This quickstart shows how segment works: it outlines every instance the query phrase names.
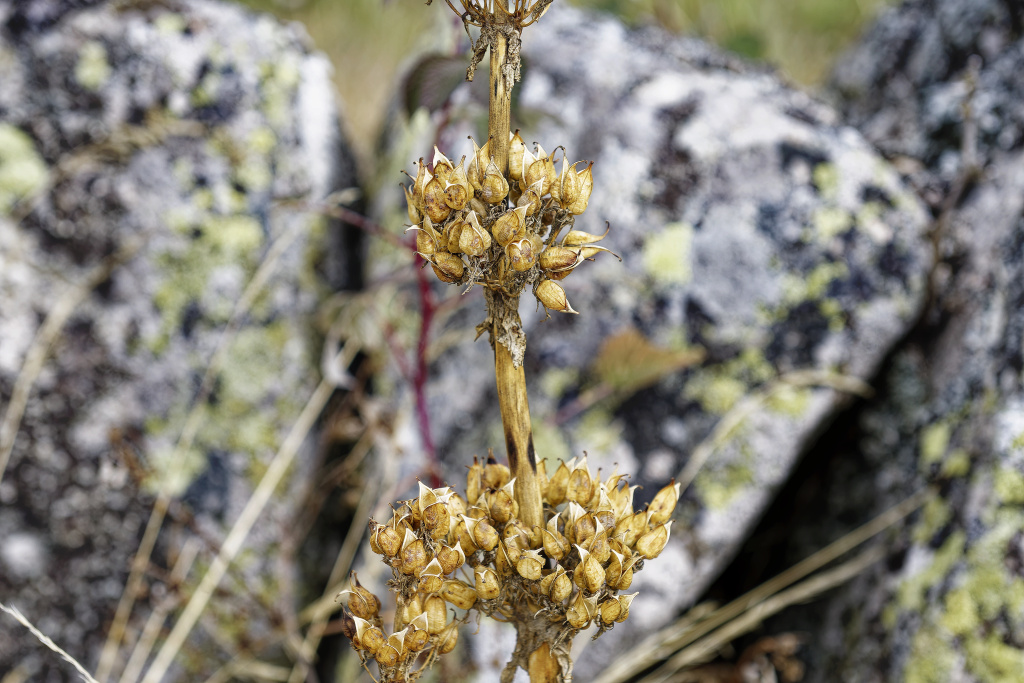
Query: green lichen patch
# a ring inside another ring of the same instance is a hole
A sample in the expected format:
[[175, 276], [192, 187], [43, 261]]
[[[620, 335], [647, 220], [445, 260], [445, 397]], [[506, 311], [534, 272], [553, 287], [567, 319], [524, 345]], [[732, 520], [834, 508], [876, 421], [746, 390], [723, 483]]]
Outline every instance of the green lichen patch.
[[1012, 466], [1005, 466], [998, 469], [994, 476], [994, 486], [997, 497], [1002, 503], [1012, 505], [1024, 505], [1024, 474]]
[[730, 463], [702, 473], [695, 480], [694, 485], [705, 506], [712, 510], [722, 510], [748, 487], [754, 482], [754, 474], [751, 468], [745, 464], [737, 463]]
[[951, 425], [943, 420], [927, 426], [922, 429], [919, 445], [920, 453], [919, 461], [924, 469], [941, 460], [947, 451], [952, 433]]
[[694, 228], [687, 223], [674, 223], [668, 225], [659, 233], [652, 234], [646, 241], [643, 248], [643, 261], [645, 270], [656, 282], [667, 285], [679, 285], [688, 283], [692, 278], [691, 254]]
[[758, 348], [748, 348], [735, 358], [727, 362], [695, 371], [684, 387], [684, 396], [699, 403], [704, 410], [710, 414], [721, 415], [727, 412], [754, 386], [760, 385], [775, 378], [777, 374], [774, 367], [767, 360]]
[[909, 683], [948, 683], [951, 672], [956, 668], [957, 656], [950, 641], [936, 628], [926, 625], [921, 628], [914, 636], [911, 646], [911, 654], [904, 672], [904, 682]]
[[940, 581], [945, 578], [955, 565], [962, 560], [966, 537], [963, 531], [958, 530], [951, 535], [934, 555], [930, 564], [922, 570], [905, 580], [898, 589], [897, 599], [900, 606], [904, 611], [919, 612], [925, 607], [929, 591], [934, 590]]
[[837, 165], [826, 162], [815, 165], [812, 174], [812, 179], [814, 184], [817, 188], [821, 197], [827, 201], [834, 201], [838, 198], [839, 182], [839, 171]]
[[0, 123], [0, 215], [7, 215], [18, 202], [33, 198], [45, 188], [49, 179], [49, 173], [31, 138], [19, 129], [6, 123]]
[[817, 238], [823, 241], [828, 241], [849, 230], [853, 225], [853, 219], [849, 212], [839, 207], [826, 206], [816, 209], [811, 217]]
[[111, 68], [108, 58], [106, 47], [100, 41], [88, 41], [82, 46], [74, 72], [75, 80], [84, 88], [91, 91], [97, 91], [109, 80], [111, 73]]

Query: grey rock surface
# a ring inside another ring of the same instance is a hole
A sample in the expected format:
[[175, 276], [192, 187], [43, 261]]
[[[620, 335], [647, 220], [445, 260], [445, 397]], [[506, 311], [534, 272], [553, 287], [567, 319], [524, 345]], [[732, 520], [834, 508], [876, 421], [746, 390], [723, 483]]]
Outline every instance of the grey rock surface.
[[[891, 166], [827, 106], [782, 84], [773, 74], [747, 66], [702, 44], [649, 29], [630, 31], [613, 20], [558, 6], [524, 34], [525, 71], [513, 124], [548, 150], [564, 144], [571, 159], [594, 159], [594, 194], [576, 227], [599, 234], [612, 222], [605, 245], [623, 256], [622, 264], [604, 253], [563, 281], [570, 303], [581, 314], [542, 321], [527, 296], [521, 308], [528, 330], [526, 367], [538, 455], [551, 463], [584, 453], [608, 475], [616, 465], [645, 487], [636, 500], [646, 500], [673, 475], [677, 477], [699, 445], [716, 441], [709, 459], [686, 494], [669, 548], [638, 575], [633, 587], [640, 591], [629, 621], [589, 650], [576, 672], [588, 681], [642, 634], [660, 627], [694, 601], [728, 562], [809, 444], [850, 397], [834, 385], [837, 378], [870, 380], [895, 342], [909, 329], [922, 307], [931, 256], [925, 234], [929, 215]], [[452, 346], [434, 363], [428, 389], [430, 415], [449, 476], [457, 482], [472, 456], [502, 444], [488, 345], [482, 341]], [[425, 156], [433, 139], [454, 159], [469, 150], [444, 146], [469, 134], [478, 111], [470, 88], [455, 91], [442, 130], [415, 117], [421, 147], [406, 156]], [[483, 319], [482, 303], [469, 301], [437, 331], [471, 338], [474, 325]], [[596, 358], [610, 360], [629, 376], [655, 370], [653, 381], [629, 388], [601, 369]], [[706, 355], [698, 364], [658, 365], [695, 349]], [[719, 439], [713, 435], [726, 419], [737, 424]], [[631, 342], [607, 348], [608, 339]], [[594, 391], [607, 397], [590, 404]], [[404, 222], [397, 212], [384, 220]]]
[[[173, 501], [114, 673], [118, 675], [154, 606], [178, 604], [166, 573], [178, 558], [198, 549], [190, 579], [207, 566], [316, 384], [319, 349], [312, 316], [327, 287], [316, 267], [322, 263], [324, 221], [303, 205], [320, 200], [332, 187], [352, 185], [351, 158], [339, 141], [328, 62], [314, 51], [302, 31], [225, 4], [205, 1], [158, 3], [59, 3], [37, 0], [0, 6], [0, 362], [0, 413], [11, 417], [18, 377], [30, 377], [23, 416], [0, 430], [0, 446], [14, 441], [0, 484], [0, 601], [16, 606], [88, 668], [94, 670], [157, 490], [166, 485]], [[308, 447], [247, 542], [243, 560], [205, 616], [206, 628], [249, 639], [274, 633], [280, 568], [274, 562], [294, 514], [295, 492], [310, 474]], [[0, 672], [17, 672], [34, 681], [72, 680], [70, 669], [6, 617], [0, 631]], [[230, 655], [202, 636], [201, 655], [185, 652], [175, 678], [201, 681]], [[213, 375], [212, 391], [197, 409], [201, 419], [190, 448], [178, 449], [179, 437], [221, 339], [227, 351]], [[25, 370], [45, 323], [70, 301], [74, 303], [36, 373]], [[232, 324], [233, 311], [260, 265], [270, 266], [269, 279]], [[244, 617], [247, 630], [231, 627]]]
[[[1024, 571], [1022, 567], [1024, 452], [1024, 162], [1020, 147], [1022, 39], [1020, 9], [1016, 3], [952, 1], [908, 2], [884, 15], [837, 70], [835, 81], [841, 105], [879, 147], [891, 155], [908, 155], [914, 163], [903, 165], [938, 214], [936, 242], [940, 259], [932, 279], [933, 296], [920, 325], [887, 366], [881, 397], [864, 406], [849, 449], [851, 458], [866, 464], [860, 472], [822, 489], [836, 509], [880, 509], [931, 483], [938, 495], [889, 541], [901, 549], [888, 563], [880, 564], [823, 604], [793, 618], [820, 624], [819, 640], [808, 681], [1013, 681], [1024, 671]], [[849, 491], [860, 492], [860, 504], [854, 504]]]

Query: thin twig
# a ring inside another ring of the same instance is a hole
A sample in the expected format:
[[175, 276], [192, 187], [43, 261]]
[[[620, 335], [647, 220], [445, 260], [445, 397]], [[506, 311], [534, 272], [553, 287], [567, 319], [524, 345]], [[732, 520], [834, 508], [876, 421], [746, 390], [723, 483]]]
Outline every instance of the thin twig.
[[80, 663], [65, 651], [54, 643], [51, 639], [38, 630], [16, 607], [8, 607], [0, 602], [0, 610], [9, 614], [18, 621], [26, 628], [44, 645], [61, 656], [62, 658], [73, 666], [87, 683], [98, 683]]
[[187, 638], [255, 523], [294, 460], [305, 438], [322, 411], [335, 387], [326, 380], [322, 380], [313, 393], [268, 468], [224, 542], [219, 552], [191, 598], [143, 679], [143, 683], [159, 683]]

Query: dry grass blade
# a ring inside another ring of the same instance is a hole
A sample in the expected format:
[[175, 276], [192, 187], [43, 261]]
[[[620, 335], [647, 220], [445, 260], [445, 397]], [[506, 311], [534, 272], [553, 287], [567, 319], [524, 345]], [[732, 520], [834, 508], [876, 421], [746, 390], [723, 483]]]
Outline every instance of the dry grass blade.
[[57, 645], [48, 637], [38, 630], [17, 608], [6, 606], [0, 602], [0, 610], [9, 614], [18, 621], [26, 628], [45, 646], [58, 654], [75, 668], [87, 683], [98, 683], [79, 662]]
[[685, 491], [692, 483], [703, 466], [714, 452], [728, 441], [744, 420], [773, 397], [790, 387], [819, 387], [828, 388], [862, 397], [869, 397], [873, 391], [868, 384], [859, 378], [823, 371], [794, 371], [781, 376], [768, 386], [743, 398], [717, 423], [712, 433], [694, 451], [677, 479], [681, 484], [681, 491]]
[[768, 581], [715, 611], [696, 624], [686, 615], [631, 649], [629, 658], [618, 658], [593, 683], [620, 683], [666, 659], [674, 653], [740, 616], [751, 609], [898, 522], [919, 508], [931, 494], [928, 490], [922, 490]]
[[[229, 343], [236, 334], [241, 320], [249, 310], [275, 270], [281, 256], [303, 231], [293, 228], [280, 236], [273, 243], [234, 307], [207, 368], [170, 460], [174, 462], [191, 447], [202, 420], [203, 407], [216, 379], [216, 374], [224, 360]], [[169, 493], [161, 486], [136, 553], [98, 664], [96, 676], [102, 683], [106, 683], [113, 669], [128, 620], [134, 607], [135, 596], [141, 592], [143, 576], [171, 501]], [[134, 650], [130, 659], [137, 658]]]
[[304, 439], [321, 413], [334, 388], [332, 383], [323, 379], [315, 390], [246, 505], [224, 542], [218, 554], [201, 581], [143, 679], [143, 683], [157, 683], [161, 680], [199, 618], [262, 511], [294, 460]]
[[12, 452], [21, 420], [24, 414], [31, 390], [42, 369], [49, 351], [69, 317], [92, 290], [109, 277], [115, 268], [131, 258], [144, 245], [144, 239], [137, 239], [130, 242], [92, 269], [81, 282], [71, 284], [51, 308], [33, 340], [15, 382], [0, 428], [0, 482], [2, 480]]
[[641, 679], [639, 683], [662, 683], [683, 669], [707, 661], [730, 642], [758, 627], [763, 620], [792, 605], [808, 601], [828, 590], [848, 581], [885, 556], [884, 549], [875, 547], [865, 550], [847, 562], [804, 581], [750, 608], [712, 633], [680, 651], [655, 671]]

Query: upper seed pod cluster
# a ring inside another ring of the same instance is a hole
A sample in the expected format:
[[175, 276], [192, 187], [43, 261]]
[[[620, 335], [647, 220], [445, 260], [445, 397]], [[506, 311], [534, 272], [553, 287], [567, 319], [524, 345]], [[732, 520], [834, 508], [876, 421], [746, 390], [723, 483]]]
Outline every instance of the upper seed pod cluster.
[[[645, 560], [656, 558], [667, 544], [680, 486], [673, 482], [661, 489], [647, 508], [636, 512], [632, 506], [634, 489], [617, 473], [602, 481], [587, 468], [586, 458], [562, 464], [549, 480], [542, 464], [538, 468], [544, 500], [545, 525], [529, 528], [521, 521], [509, 469], [492, 458], [485, 464], [475, 460], [468, 473], [465, 498], [446, 487], [432, 490], [421, 484], [418, 498], [400, 502], [386, 525], [370, 521], [371, 548], [391, 566], [394, 578], [388, 584], [398, 597], [392, 635], [381, 629], [380, 600], [353, 579], [351, 589], [342, 593], [348, 606], [346, 632], [356, 650], [374, 657], [380, 667], [382, 681], [412, 680], [439, 656], [455, 648], [459, 625], [468, 619], [448, 607], [477, 611], [522, 625], [538, 624], [559, 642], [567, 642], [581, 630], [595, 623], [601, 632], [626, 619], [635, 594], [625, 594]], [[427, 655], [419, 670], [412, 670], [421, 652]]]
[[563, 155], [561, 173], [556, 172], [554, 160], [539, 146], [531, 153], [518, 133], [510, 134], [508, 175], [500, 170], [488, 150], [489, 142], [480, 148], [476, 144], [467, 168], [464, 156], [456, 166], [436, 148], [430, 168], [420, 158], [417, 176], [405, 191], [411, 228], [417, 232], [417, 252], [428, 261], [438, 278], [444, 282], [462, 284], [478, 283], [517, 297], [531, 283], [537, 300], [548, 309], [574, 313], [559, 282], [570, 274], [581, 262], [606, 249], [594, 245], [604, 237], [572, 229], [575, 217], [585, 211], [593, 188], [592, 162], [571, 162]]

